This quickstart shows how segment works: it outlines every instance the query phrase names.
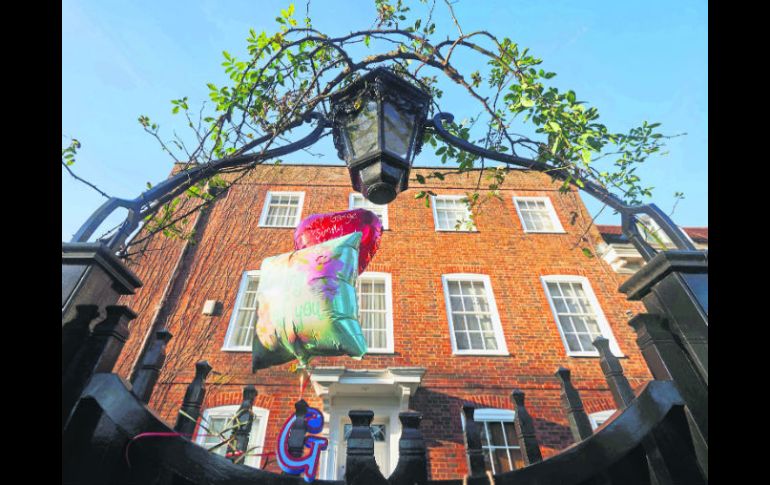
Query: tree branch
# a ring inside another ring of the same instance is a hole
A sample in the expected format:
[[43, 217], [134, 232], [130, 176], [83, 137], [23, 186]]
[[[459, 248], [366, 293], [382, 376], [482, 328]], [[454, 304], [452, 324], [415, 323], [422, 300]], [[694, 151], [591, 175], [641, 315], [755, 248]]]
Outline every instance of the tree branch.
[[75, 174], [66, 163], [62, 159], [62, 165], [72, 177], [90, 187], [104, 197], [108, 199], [113, 198], [107, 194], [95, 185], [80, 177]]

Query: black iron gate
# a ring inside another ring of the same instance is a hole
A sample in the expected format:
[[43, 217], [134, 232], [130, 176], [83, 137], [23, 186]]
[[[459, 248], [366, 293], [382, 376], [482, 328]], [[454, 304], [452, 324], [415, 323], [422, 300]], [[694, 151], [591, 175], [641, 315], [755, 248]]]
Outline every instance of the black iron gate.
[[[316, 480], [320, 484], [527, 484], [708, 484], [708, 274], [707, 251], [666, 251], [656, 255], [620, 288], [632, 300], [642, 300], [648, 311], [631, 319], [641, 351], [654, 377], [636, 396], [623, 374], [622, 366], [609, 350], [607, 339], [599, 338], [594, 343], [601, 356], [600, 364], [619, 412], [593, 433], [577, 390], [571, 385], [569, 369], [559, 368], [555, 373], [561, 384], [563, 408], [576, 443], [543, 461], [523, 391], [512, 390], [516, 434], [526, 466], [520, 469], [491, 476], [485, 471], [479, 428], [473, 419], [473, 405], [464, 406], [469, 475], [455, 480], [429, 481], [426, 448], [419, 428], [422, 415], [414, 412], [401, 413], [402, 434], [399, 443], [399, 462], [390, 477], [382, 477], [374, 458], [374, 445], [369, 429], [373, 414], [367, 410], [351, 411], [352, 431], [347, 450], [345, 481]], [[243, 466], [198, 446], [185, 436], [191, 434], [205, 394], [205, 379], [211, 368], [205, 361], [196, 364], [196, 377], [189, 386], [175, 428], [169, 428], [146, 406], [165, 359], [165, 348], [172, 334], [159, 330], [130, 384], [111, 372], [129, 334], [129, 323], [136, 315], [127, 307], [113, 305], [121, 294], [130, 294], [142, 283], [100, 244], [72, 243], [62, 245], [62, 451], [64, 484], [153, 484], [299, 484], [300, 478]], [[235, 431], [235, 448], [246, 451], [251, 420], [244, 419]], [[305, 437], [304, 419], [297, 419], [288, 440], [301, 443]], [[247, 385], [241, 410], [248, 413], [257, 391]], [[297, 402], [297, 416], [303, 417], [307, 405]]]

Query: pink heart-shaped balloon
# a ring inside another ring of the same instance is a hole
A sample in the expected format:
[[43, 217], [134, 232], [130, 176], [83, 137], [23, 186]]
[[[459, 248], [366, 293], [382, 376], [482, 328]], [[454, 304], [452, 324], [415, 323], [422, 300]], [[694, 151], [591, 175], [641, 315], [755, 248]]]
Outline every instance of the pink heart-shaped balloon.
[[298, 250], [355, 232], [361, 232], [362, 236], [360, 245], [358, 270], [359, 274], [364, 271], [378, 249], [382, 231], [382, 224], [377, 215], [370, 211], [363, 209], [350, 210], [332, 213], [311, 215], [301, 221], [294, 233], [294, 246]]

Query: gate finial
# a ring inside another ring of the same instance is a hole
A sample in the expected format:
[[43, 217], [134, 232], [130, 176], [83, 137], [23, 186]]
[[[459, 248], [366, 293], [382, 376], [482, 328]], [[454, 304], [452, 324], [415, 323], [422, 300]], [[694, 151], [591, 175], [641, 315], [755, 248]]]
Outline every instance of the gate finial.
[[512, 393], [512, 400], [514, 401], [515, 413], [514, 426], [521, 450], [525, 465], [530, 465], [542, 461], [542, 457], [538, 441], [537, 440], [533, 419], [527, 410], [524, 403], [525, 399], [525, 393], [517, 388]]

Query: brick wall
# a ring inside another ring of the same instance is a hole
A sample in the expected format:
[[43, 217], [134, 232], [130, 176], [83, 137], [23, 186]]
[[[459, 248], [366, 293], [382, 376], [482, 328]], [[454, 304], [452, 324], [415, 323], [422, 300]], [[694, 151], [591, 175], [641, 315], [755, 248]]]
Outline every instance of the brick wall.
[[[560, 366], [569, 367], [589, 413], [614, 407], [596, 358], [568, 358], [540, 280], [540, 275], [577, 275], [587, 277], [625, 357], [621, 362], [634, 388], [651, 379], [627, 322], [627, 312], [640, 313], [641, 304], [629, 302], [616, 290], [622, 280], [601, 258], [585, 256], [581, 247], [595, 248], [601, 237], [595, 228], [587, 229], [589, 218], [577, 192], [559, 193], [559, 183], [540, 173], [511, 171], [501, 192], [502, 200], [487, 199], [474, 216], [478, 232], [435, 232], [432, 210], [413, 194], [426, 188], [440, 195], [461, 195], [477, 185], [479, 172], [428, 180], [426, 186], [411, 181], [411, 188], [389, 205], [389, 230], [384, 232], [380, 249], [368, 269], [392, 274], [395, 350], [393, 355], [367, 355], [361, 362], [344, 357], [314, 359], [313, 365], [368, 369], [415, 366], [427, 368], [421, 386], [410, 401], [410, 407], [425, 413], [422, 427], [428, 443], [432, 479], [456, 478], [467, 472], [459, 412], [464, 401], [473, 401], [485, 407], [513, 408], [509, 393], [516, 387], [525, 391], [545, 457], [572, 443], [559, 398], [559, 386], [553, 372]], [[289, 373], [289, 364], [250, 373], [251, 353], [221, 351], [243, 271], [258, 269], [263, 258], [292, 250], [293, 229], [257, 227], [267, 191], [306, 191], [302, 215], [347, 210], [351, 186], [345, 167], [270, 165], [258, 167], [201, 215], [194, 242], [179, 261], [186, 242], [153, 236], [147, 252], [130, 265], [145, 284], [136, 294], [121, 301], [139, 313], [117, 370], [126, 378], [153, 320], [166, 326], [174, 336], [169, 344], [167, 360], [150, 404], [162, 418], [172, 424], [197, 360], [206, 359], [212, 366], [205, 407], [240, 403], [242, 386], [253, 383], [258, 389], [257, 405], [270, 410], [265, 446], [269, 451], [299, 392], [297, 375]], [[458, 356], [452, 354], [441, 274], [462, 272], [489, 275], [509, 356]], [[525, 234], [511, 197], [516, 196], [549, 196], [566, 234]], [[222, 301], [224, 310], [220, 316], [204, 316], [201, 308], [208, 299]], [[304, 396], [312, 406], [323, 406], [309, 387]], [[435, 170], [413, 170], [426, 176]], [[165, 287], [174, 288], [162, 299]]]

